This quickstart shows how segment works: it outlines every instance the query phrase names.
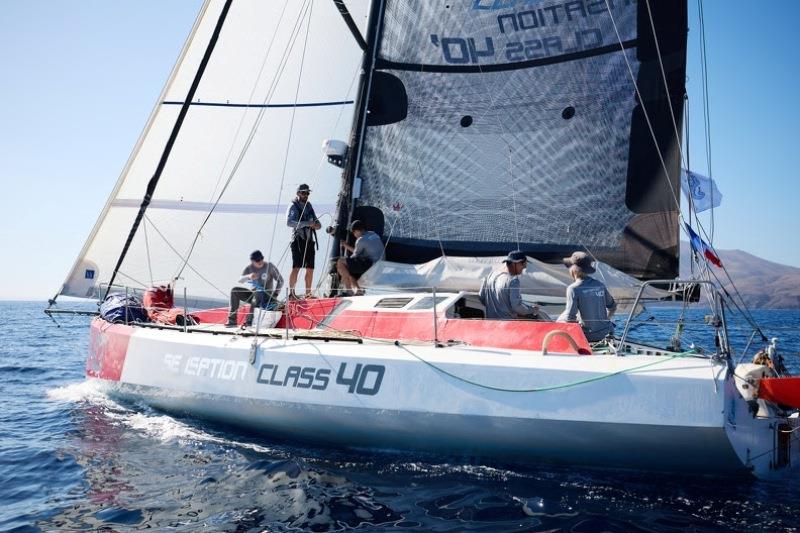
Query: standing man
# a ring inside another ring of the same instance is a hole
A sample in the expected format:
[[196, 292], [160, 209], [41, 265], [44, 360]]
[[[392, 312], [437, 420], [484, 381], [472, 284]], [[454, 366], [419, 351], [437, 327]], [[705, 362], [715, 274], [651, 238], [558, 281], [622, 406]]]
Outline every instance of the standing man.
[[372, 231], [367, 231], [364, 223], [359, 220], [353, 220], [350, 226], [350, 230], [356, 239], [354, 247], [346, 243], [342, 243], [342, 247], [351, 252], [351, 256], [347, 258], [339, 258], [337, 262], [337, 270], [345, 286], [356, 295], [362, 294], [357, 279], [375, 263], [383, 258], [384, 252], [384, 246], [379, 235]]
[[298, 275], [301, 268], [305, 268], [305, 284], [306, 288], [305, 297], [308, 298], [312, 296], [312, 289], [316, 244], [316, 229], [320, 229], [321, 225], [315, 214], [312, 204], [308, 200], [311, 190], [307, 184], [301, 184], [298, 188], [296, 197], [289, 206], [287, 212], [287, 226], [292, 228], [291, 250], [292, 254], [292, 268], [289, 281], [289, 298], [297, 298], [295, 291]]
[[243, 271], [239, 282], [253, 288], [247, 288], [239, 286], [232, 288], [230, 296], [230, 310], [227, 323], [227, 327], [235, 327], [239, 305], [243, 301], [250, 304], [250, 310], [247, 315], [244, 324], [246, 326], [251, 326], [253, 321], [253, 312], [255, 307], [269, 307], [272, 303], [276, 302], [284, 281], [276, 266], [270, 262], [265, 262], [263, 254], [259, 250], [255, 250], [250, 256], [251, 263]]
[[503, 320], [519, 318], [537, 318], [539, 311], [538, 305], [531, 306], [522, 301], [520, 290], [520, 280], [518, 276], [524, 271], [527, 265], [527, 258], [523, 251], [511, 251], [504, 261], [507, 271], [493, 272], [483, 280], [479, 294], [480, 299], [486, 309], [486, 318]]
[[591, 257], [583, 252], [577, 251], [567, 258], [563, 259], [564, 264], [568, 267], [574, 283], [567, 287], [566, 294], [566, 306], [564, 312], [558, 317], [557, 322], [579, 322], [589, 343], [602, 340], [609, 334], [613, 333], [614, 325], [611, 319], [616, 309], [616, 304], [612, 296], [603, 283], [589, 276], [596, 271], [593, 265]]

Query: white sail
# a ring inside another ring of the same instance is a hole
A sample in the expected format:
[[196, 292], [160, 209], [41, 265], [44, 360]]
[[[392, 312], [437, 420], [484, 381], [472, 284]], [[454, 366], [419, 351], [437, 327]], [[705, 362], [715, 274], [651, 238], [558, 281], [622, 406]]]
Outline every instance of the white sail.
[[[314, 209], [325, 225], [331, 220], [340, 184], [339, 171], [325, 163], [319, 147], [326, 138], [347, 138], [351, 123], [362, 53], [332, 2], [316, 0], [240, 0], [233, 3], [150, 205], [113, 284], [138, 289], [173, 280], [180, 272], [179, 293], [183, 286], [192, 300], [224, 300], [252, 250], [259, 249], [287, 276], [292, 264], [285, 213], [299, 183], [311, 184]], [[146, 191], [225, 3], [221, 0], [208, 0], [204, 6], [149, 121], [92, 232], [66, 280], [60, 294], [94, 298], [108, 283]], [[364, 32], [368, 8], [367, 0], [347, 2], [354, 19]], [[323, 273], [329, 244], [327, 234], [319, 232], [316, 279]]]

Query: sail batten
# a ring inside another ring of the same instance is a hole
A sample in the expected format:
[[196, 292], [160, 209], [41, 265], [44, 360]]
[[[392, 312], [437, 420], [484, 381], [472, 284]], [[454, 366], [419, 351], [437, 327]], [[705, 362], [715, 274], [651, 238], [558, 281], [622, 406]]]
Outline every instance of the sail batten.
[[[195, 106], [220, 107], [243, 108], [292, 108], [328, 106], [337, 106], [353, 104], [353, 100], [343, 100], [341, 101], [309, 102], [287, 103], [273, 103], [269, 104], [247, 103], [215, 102], [192, 102], [188, 105]], [[162, 105], [183, 105], [183, 102], [173, 101], [163, 101]]]

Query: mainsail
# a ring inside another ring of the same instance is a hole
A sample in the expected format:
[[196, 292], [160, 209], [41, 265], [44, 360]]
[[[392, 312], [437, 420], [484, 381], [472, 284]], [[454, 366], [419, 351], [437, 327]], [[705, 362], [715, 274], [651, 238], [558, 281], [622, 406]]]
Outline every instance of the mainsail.
[[[285, 224], [285, 212], [299, 182], [309, 183], [313, 190], [312, 203], [325, 224], [331, 220], [339, 187], [336, 170], [326, 164], [318, 149], [325, 138], [344, 137], [350, 129], [354, 96], [357, 91], [362, 51], [347, 29], [333, 2], [306, 0], [238, 0], [233, 3], [145, 216], [117, 275], [115, 286], [137, 289], [173, 281], [176, 275], [192, 301], [224, 300], [252, 250], [259, 249], [287, 275], [290, 266], [289, 231]], [[142, 200], [224, 5], [222, 0], [208, 0], [204, 6], [145, 129], [92, 232], [64, 284], [61, 294], [82, 297], [97, 297], [105, 289]], [[357, 24], [364, 26], [369, 5], [364, 0], [347, 4]], [[320, 250], [328, 250], [327, 236], [320, 233]]]
[[388, 260], [416, 263], [441, 255], [502, 255], [516, 247], [539, 259], [552, 260], [577, 249], [588, 249], [596, 258], [640, 279], [677, 276], [680, 143], [683, 110], [687, 21], [686, 3], [622, 0], [455, 0], [443, 3], [418, 0], [385, 0], [378, 23], [377, 53], [353, 189], [354, 205], [380, 208], [385, 218]]

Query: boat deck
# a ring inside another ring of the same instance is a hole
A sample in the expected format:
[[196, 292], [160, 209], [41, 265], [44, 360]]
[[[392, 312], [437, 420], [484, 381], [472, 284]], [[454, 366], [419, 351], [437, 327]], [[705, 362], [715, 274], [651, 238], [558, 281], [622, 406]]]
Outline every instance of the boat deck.
[[240, 326], [234, 327], [229, 327], [223, 324], [211, 323], [204, 323], [188, 327], [156, 323], [136, 323], [137, 327], [183, 331], [194, 333], [208, 333], [216, 335], [226, 335], [267, 337], [285, 339], [306, 339], [335, 340], [359, 342], [363, 342], [363, 337], [356, 332], [341, 331], [330, 329], [305, 329], [283, 328], [260, 328]]

